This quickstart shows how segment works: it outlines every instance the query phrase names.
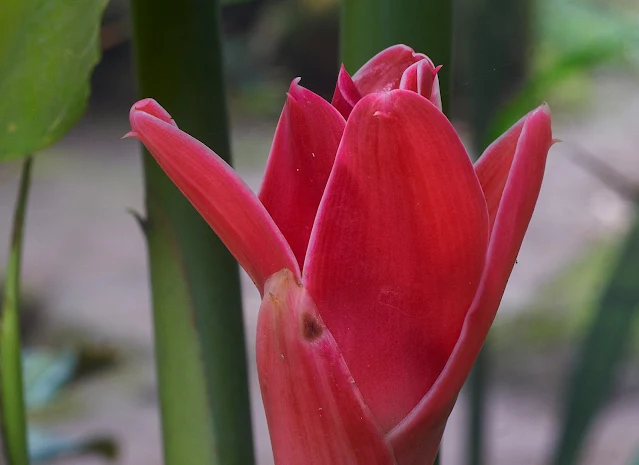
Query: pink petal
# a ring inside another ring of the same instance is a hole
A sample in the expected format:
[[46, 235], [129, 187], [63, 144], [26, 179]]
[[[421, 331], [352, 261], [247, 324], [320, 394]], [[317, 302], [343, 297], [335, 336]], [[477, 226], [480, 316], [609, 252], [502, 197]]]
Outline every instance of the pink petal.
[[337, 342], [365, 401], [385, 431], [396, 425], [428, 391], [439, 375], [455, 344], [480, 280], [488, 239], [488, 221], [485, 202], [471, 163], [452, 125], [434, 105], [415, 93], [402, 89], [373, 95], [362, 98], [350, 116], [318, 214], [309, 245], [304, 272], [304, 281], [324, 320]]
[[353, 77], [353, 81], [362, 96], [376, 92], [390, 91], [399, 87], [403, 72], [412, 64], [427, 57], [420, 53], [416, 53], [409, 47], [405, 45], [394, 45], [382, 51], [373, 57], [358, 70]]
[[475, 169], [486, 199], [491, 225], [491, 230], [495, 219], [504, 188], [508, 179], [512, 163], [520, 136], [525, 123], [529, 115], [521, 119], [507, 131], [503, 134], [490, 145], [475, 164]]
[[131, 134], [141, 140], [162, 168], [214, 230], [244, 268], [261, 292], [267, 278], [282, 269], [289, 269], [296, 277], [300, 275], [298, 266], [290, 247], [265, 209], [248, 187], [227, 164], [205, 145], [178, 129], [168, 113], [152, 99], [145, 99], [134, 104], [130, 112]]
[[351, 77], [346, 70], [342, 63], [340, 70], [336, 87], [331, 104], [342, 114], [342, 115], [347, 120], [356, 103], [361, 99], [361, 95]]
[[338, 464], [359, 465], [391, 465], [395, 463], [389, 446], [362, 399], [331, 334], [324, 325], [310, 296], [290, 272], [285, 270], [267, 280], [264, 299], [258, 317], [257, 364], [261, 388], [276, 465], [334, 465]]
[[428, 58], [425, 58], [408, 67], [404, 72], [401, 79], [399, 88], [415, 92], [430, 100], [441, 110], [441, 99], [439, 95], [439, 86], [437, 74], [441, 66], [435, 67], [432, 61]]
[[294, 80], [290, 87], [288, 98], [278, 124], [259, 197], [261, 201], [289, 243], [301, 269], [304, 260], [309, 238], [316, 213], [328, 179], [345, 125], [345, 121], [336, 109], [322, 98], [297, 84], [299, 80]]
[[552, 143], [550, 111], [547, 106], [542, 106], [528, 115], [523, 125], [498, 209], [490, 241], [485, 269], [477, 294], [469, 311], [458, 342], [443, 372], [431, 390], [405, 420], [389, 434], [400, 464], [410, 463], [410, 458], [418, 455], [424, 436], [429, 434], [434, 428], [443, 427], [459, 392], [462, 387], [483, 344], [494, 318], [536, 203], [541, 185], [548, 151]]
[[[442, 109], [442, 102], [440, 89], [439, 78], [440, 77], [436, 76], [433, 85], [431, 93], [429, 100], [435, 104], [441, 111]], [[439, 69], [440, 67], [436, 68]]]

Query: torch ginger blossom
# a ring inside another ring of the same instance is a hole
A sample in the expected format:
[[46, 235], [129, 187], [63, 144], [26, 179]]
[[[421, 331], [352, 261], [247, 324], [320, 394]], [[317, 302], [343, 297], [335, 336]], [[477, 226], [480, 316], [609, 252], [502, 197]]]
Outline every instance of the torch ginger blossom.
[[131, 133], [145, 144], [155, 159], [220, 237], [252, 279], [263, 297], [258, 319], [257, 366], [276, 464], [281, 465], [424, 465], [433, 463], [451, 409], [491, 326], [536, 203], [552, 138], [549, 107], [542, 106], [532, 111], [488, 147], [474, 167], [449, 119], [441, 112], [437, 69], [430, 59], [400, 44], [380, 52], [351, 77], [342, 66], [332, 104], [293, 81], [275, 135], [260, 193], [257, 198], [230, 167], [211, 150], [181, 130], [162, 107], [151, 98], [137, 102], [130, 111]]

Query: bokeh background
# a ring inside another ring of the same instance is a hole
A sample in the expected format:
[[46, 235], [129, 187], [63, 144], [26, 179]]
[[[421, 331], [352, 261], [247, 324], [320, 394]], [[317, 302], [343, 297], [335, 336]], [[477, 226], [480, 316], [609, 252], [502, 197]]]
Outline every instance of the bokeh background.
[[[563, 141], [552, 148], [540, 200], [489, 340], [485, 418], [487, 465], [547, 465], [560, 435], [568, 383], [620, 250], [620, 245], [635, 218], [635, 195], [639, 190], [639, 3], [634, 0], [574, 0], [464, 1], [456, 7], [455, 83], [452, 97], [453, 119], [471, 150], [483, 141], [473, 141], [473, 127], [490, 134], [490, 122], [524, 112], [544, 100], [552, 107], [555, 136]], [[112, 0], [102, 21], [103, 58], [93, 74], [90, 107], [80, 122], [63, 140], [38, 155], [33, 180], [25, 241], [23, 319], [25, 343], [32, 352], [27, 366], [31, 424], [41, 431], [44, 459], [50, 434], [70, 440], [92, 438], [97, 449], [108, 450], [115, 441], [121, 465], [160, 465], [161, 453], [145, 241], [133, 213], [143, 210], [142, 170], [138, 143], [120, 139], [128, 130], [128, 110], [137, 97], [127, 0]], [[234, 165], [251, 187], [258, 190], [274, 130], [290, 79], [301, 75], [302, 84], [330, 99], [338, 67], [339, 11], [337, 0], [235, 0], [223, 5], [224, 40]], [[587, 465], [636, 465], [639, 461], [639, 319], [630, 319], [633, 326], [619, 362], [613, 366], [612, 390], [589, 431], [578, 462]], [[249, 359], [256, 454], [260, 465], [273, 463], [255, 372], [254, 341], [259, 295], [243, 274], [244, 312]], [[467, 442], [468, 400], [463, 393], [446, 430], [442, 456], [444, 465], [463, 464]], [[0, 164], [0, 244], [8, 244], [19, 164]], [[52, 464], [103, 464], [107, 459], [92, 455], [46, 460]], [[481, 113], [481, 100], [498, 101], [499, 115]], [[6, 247], [0, 247], [0, 264], [6, 261]]]

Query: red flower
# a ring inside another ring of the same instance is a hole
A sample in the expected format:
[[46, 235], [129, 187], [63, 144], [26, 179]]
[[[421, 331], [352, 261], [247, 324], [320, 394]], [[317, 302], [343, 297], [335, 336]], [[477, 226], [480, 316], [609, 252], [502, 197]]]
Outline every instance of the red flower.
[[552, 143], [549, 109], [544, 105], [531, 112], [492, 144], [474, 167], [452, 125], [441, 111], [436, 68], [428, 58], [400, 44], [378, 54], [351, 78], [342, 67], [332, 105], [293, 81], [277, 128], [259, 199], [213, 151], [177, 128], [169, 114], [150, 98], [134, 104], [130, 115], [132, 131], [210, 224], [251, 277], [263, 296], [258, 323], [257, 348], [258, 371], [276, 463], [280, 465], [386, 464], [415, 465], [433, 463], [449, 413], [490, 328], [532, 214], [541, 185], [547, 153]]

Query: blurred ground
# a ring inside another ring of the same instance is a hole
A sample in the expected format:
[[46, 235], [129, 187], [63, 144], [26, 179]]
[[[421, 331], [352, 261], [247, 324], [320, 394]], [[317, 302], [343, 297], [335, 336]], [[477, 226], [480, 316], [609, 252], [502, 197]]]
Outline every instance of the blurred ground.
[[[114, 434], [122, 445], [121, 465], [157, 465], [162, 463], [155, 393], [151, 326], [146, 269], [146, 252], [142, 235], [128, 209], [142, 210], [141, 170], [136, 142], [119, 138], [128, 131], [127, 115], [134, 96], [126, 89], [107, 102], [95, 100], [90, 112], [63, 141], [37, 158], [28, 218], [24, 271], [24, 288], [43, 308], [36, 325], [39, 343], [62, 345], [83, 341], [115, 348], [120, 355], [118, 368], [78, 383], [37, 419], [43, 424], [55, 425], [56, 431], [80, 435], [93, 432]], [[632, 211], [628, 203], [576, 164], [571, 158], [584, 150], [609, 162], [639, 185], [639, 132], [639, 83], [613, 75], [599, 75], [591, 103], [576, 112], [556, 112], [554, 119], [554, 135], [564, 141], [552, 149], [541, 197], [501, 309], [502, 321], [528, 305], [545, 284], [601, 238], [622, 234]], [[535, 376], [529, 385], [516, 385], [506, 377], [495, 378], [489, 400], [490, 465], [542, 465], [557, 427], [558, 389], [569, 367], [569, 354], [562, 354], [530, 367]], [[583, 464], [591, 465], [628, 465], [639, 446], [639, 388], [630, 381], [616, 396], [596, 424]], [[257, 189], [275, 124], [273, 120], [250, 121], [235, 119], [233, 141], [237, 168], [253, 189]], [[251, 369], [256, 443], [260, 465], [273, 463], [257, 386], [253, 350], [259, 296], [244, 276], [245, 314]], [[0, 166], [0, 217], [5, 218], [0, 233], [0, 244], [7, 244], [19, 166]], [[461, 400], [451, 419], [444, 444], [444, 464], [451, 465], [462, 463], [465, 402]], [[58, 464], [92, 464], [101, 462], [81, 459], [62, 461]], [[0, 246], [0, 263], [5, 259], [5, 246]]]

